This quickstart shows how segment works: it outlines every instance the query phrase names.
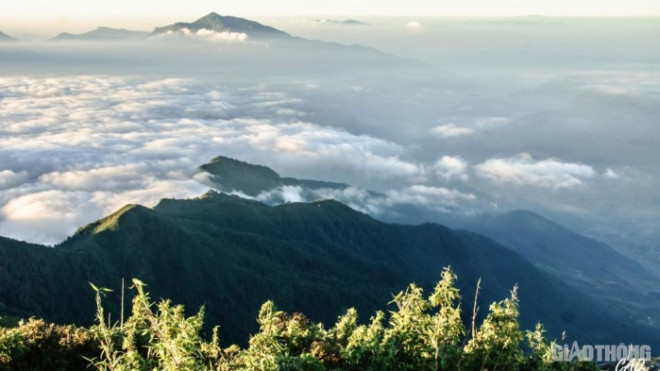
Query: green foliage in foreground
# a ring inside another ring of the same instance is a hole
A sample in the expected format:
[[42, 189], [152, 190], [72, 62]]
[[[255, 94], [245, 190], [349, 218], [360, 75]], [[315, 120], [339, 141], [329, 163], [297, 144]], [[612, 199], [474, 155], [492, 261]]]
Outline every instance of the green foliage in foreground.
[[246, 350], [234, 345], [223, 349], [219, 344], [218, 331], [216, 327], [210, 342], [202, 336], [204, 310], [187, 318], [182, 305], [173, 305], [169, 300], [153, 303], [142, 282], [135, 279], [133, 287], [137, 292], [132, 304], [132, 315], [126, 320], [111, 325], [103, 310], [102, 297], [106, 290], [94, 287], [97, 293], [97, 324], [89, 329], [70, 326], [49, 325], [40, 320], [31, 320], [14, 328], [0, 328], [0, 369], [85, 369], [92, 366], [100, 370], [393, 370], [560, 370], [596, 369], [594, 364], [552, 363], [551, 345], [543, 336], [543, 327], [539, 324], [534, 331], [523, 332], [518, 325], [518, 300], [516, 287], [509, 298], [491, 305], [487, 316], [478, 328], [473, 322], [469, 330], [461, 321], [460, 292], [455, 286], [456, 274], [446, 268], [432, 294], [426, 298], [421, 288], [413, 284], [392, 298], [393, 309], [388, 314], [379, 311], [365, 324], [359, 324], [357, 310], [349, 309], [330, 330], [312, 322], [299, 312], [290, 315], [278, 310], [272, 301], [264, 303], [258, 315], [259, 332], [252, 336]]

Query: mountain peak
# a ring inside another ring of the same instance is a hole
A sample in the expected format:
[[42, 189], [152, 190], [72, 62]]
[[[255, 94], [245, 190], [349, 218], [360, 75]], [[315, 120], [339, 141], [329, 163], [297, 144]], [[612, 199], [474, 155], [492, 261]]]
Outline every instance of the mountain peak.
[[212, 12], [197, 20], [196, 22], [208, 20], [221, 20], [223, 17], [217, 13], [216, 12]]
[[166, 26], [156, 28], [153, 33], [158, 34], [181, 31], [185, 29], [194, 32], [204, 29], [219, 32], [228, 32], [243, 33], [247, 35], [251, 38], [262, 39], [286, 39], [291, 37], [288, 33], [247, 19], [230, 16], [222, 16], [215, 12], [211, 12], [205, 16], [191, 23], [181, 22]]
[[255, 196], [264, 191], [266, 191], [282, 185], [282, 181], [279, 175], [274, 171], [266, 166], [249, 164], [249, 163], [233, 159], [228, 157], [219, 156], [212, 159], [210, 163], [202, 165], [199, 170], [206, 172], [212, 176], [213, 185], [220, 190], [229, 192], [235, 190], [243, 192], [248, 195]]
[[300, 179], [288, 177], [282, 177], [276, 172], [268, 167], [261, 165], [257, 165], [222, 156], [214, 157], [209, 163], [200, 166], [199, 170], [210, 175], [210, 186], [224, 192], [238, 191], [251, 196], [256, 196], [263, 192], [268, 191], [281, 186], [296, 186], [305, 189], [318, 189], [322, 188], [337, 189], [343, 189], [349, 187], [346, 184], [305, 179]]
[[121, 222], [125, 217], [126, 215], [138, 213], [145, 211], [152, 211], [144, 206], [133, 204], [128, 204], [106, 217], [79, 229], [74, 236], [85, 235], [91, 235], [98, 234], [105, 231], [112, 230], [117, 230], [120, 226]]

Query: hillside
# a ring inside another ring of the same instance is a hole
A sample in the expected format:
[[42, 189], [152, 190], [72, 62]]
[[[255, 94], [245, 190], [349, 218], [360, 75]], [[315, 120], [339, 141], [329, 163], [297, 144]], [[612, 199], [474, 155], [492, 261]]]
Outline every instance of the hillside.
[[584, 236], [532, 212], [521, 210], [507, 213], [484, 215], [470, 219], [460, 225], [465, 228], [485, 235], [518, 253], [538, 267], [580, 290], [626, 312], [626, 316], [656, 326], [660, 325], [660, 293], [658, 289], [658, 279], [637, 262], [623, 255], [605, 243]]
[[[552, 270], [559, 270], [561, 274], [572, 280], [579, 279], [592, 283], [599, 281], [606, 285], [645, 281], [655, 279], [652, 275], [639, 264], [632, 260], [623, 256], [611, 247], [604, 243], [578, 234], [533, 212], [521, 210], [500, 214], [488, 214], [473, 219], [465, 224], [466, 228], [489, 236], [506, 246], [512, 249], [534, 263]], [[617, 277], [624, 282], [615, 282]]]
[[87, 226], [55, 248], [51, 249], [4, 239], [0, 241], [0, 298], [6, 314], [23, 315], [30, 313], [58, 322], [90, 323], [94, 312], [93, 294], [86, 282], [115, 289], [107, 300], [117, 319], [121, 278], [137, 277], [148, 283], [154, 297], [168, 297], [190, 309], [205, 305], [209, 325], [220, 324], [222, 339], [227, 342], [246, 342], [246, 334], [255, 332], [257, 307], [271, 298], [284, 310], [305, 312], [313, 320], [331, 324], [348, 306], [355, 306], [361, 313], [370, 313], [412, 280], [428, 289], [438, 278], [443, 267], [450, 266], [461, 278], [459, 288], [465, 293], [465, 308], [472, 308], [469, 299], [479, 276], [484, 280], [480, 297], [481, 315], [490, 302], [506, 297], [513, 286], [519, 284], [523, 328], [532, 328], [538, 319], [547, 325], [550, 337], [558, 338], [567, 329], [569, 337], [592, 343], [643, 341], [654, 344], [659, 339], [643, 328], [625, 323], [579, 293], [541, 272], [517, 254], [482, 236], [469, 232], [458, 232], [433, 224], [409, 226], [382, 223], [335, 201], [285, 204], [273, 207], [236, 197], [211, 192], [199, 198], [188, 200], [163, 200], [153, 209], [130, 205], [102, 220]]

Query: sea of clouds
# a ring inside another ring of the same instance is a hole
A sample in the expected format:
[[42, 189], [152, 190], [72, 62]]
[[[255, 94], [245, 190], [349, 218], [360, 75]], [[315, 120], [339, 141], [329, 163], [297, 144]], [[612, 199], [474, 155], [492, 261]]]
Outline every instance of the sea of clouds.
[[[285, 176], [349, 183], [351, 188], [310, 191], [295, 187], [282, 187], [256, 197], [265, 202], [334, 198], [383, 220], [402, 222], [450, 221], [453, 216], [505, 211], [521, 208], [534, 210], [579, 230], [614, 242], [653, 246], [660, 216], [659, 165], [660, 70], [651, 60], [660, 52], [636, 31], [618, 36], [632, 41], [621, 46], [628, 54], [609, 52], [602, 40], [586, 41], [597, 33], [586, 26], [544, 24], [437, 23], [421, 20], [415, 32], [402, 20], [379, 38], [384, 29], [373, 22], [366, 26], [309, 27], [315, 30], [309, 37], [351, 37], [428, 62], [424, 66], [384, 67], [372, 63], [385, 55], [359, 53], [371, 59], [356, 59], [355, 50], [248, 42], [241, 35], [205, 33], [173, 36], [139, 43], [20, 43], [0, 47], [0, 188], [0, 235], [54, 245], [77, 229], [131, 202], [152, 206], [161, 199], [195, 197], [210, 189], [208, 180], [196, 168], [219, 154], [268, 166]], [[529, 44], [523, 34], [547, 43], [553, 52]], [[578, 54], [575, 44], [561, 44], [572, 35], [584, 49]], [[432, 54], [431, 40], [443, 46], [442, 53]], [[611, 33], [613, 28], [606, 25], [599, 28]], [[188, 46], [188, 38], [201, 41]]]
[[[403, 147], [388, 141], [364, 135], [354, 135], [342, 129], [318, 125], [300, 118], [301, 113], [282, 107], [299, 101], [280, 92], [263, 91], [259, 88], [233, 93], [184, 79], [151, 80], [102, 76], [78, 76], [45, 78], [13, 77], [0, 79], [0, 119], [4, 123], [0, 129], [0, 153], [3, 159], [0, 174], [0, 235], [50, 244], [60, 241], [80, 227], [129, 203], [152, 205], [162, 198], [183, 198], [197, 196], [209, 188], [196, 168], [219, 153], [257, 162], [266, 158], [270, 164], [286, 163], [301, 170], [322, 163], [327, 167], [361, 174], [384, 182], [397, 178], [424, 181], [429, 171], [452, 177], [461, 166], [448, 159], [428, 169], [419, 164], [402, 160]], [[475, 196], [443, 188], [413, 186], [407, 190], [422, 197], [435, 197], [454, 204], [457, 199], [472, 200]], [[363, 191], [354, 188], [337, 197], [350, 200]], [[393, 192], [388, 199], [404, 197]]]
[[[218, 154], [271, 166], [285, 175], [306, 176], [313, 168], [317, 178], [336, 181], [354, 180], [358, 187], [320, 190], [307, 194], [297, 187], [286, 187], [259, 195], [257, 199], [267, 202], [275, 200], [302, 201], [318, 198], [335, 198], [376, 217], [391, 217], [397, 206], [417, 206], [446, 213], [469, 214], [496, 210], [496, 198], [488, 191], [502, 187], [518, 188], [520, 192], [581, 193], [600, 182], [620, 181], [621, 174], [607, 167], [601, 174], [592, 165], [555, 158], [535, 158], [526, 152], [487, 158], [472, 162], [460, 156], [443, 155], [430, 162], [411, 158], [405, 145], [374, 136], [354, 134], [344, 128], [321, 125], [306, 118], [309, 113], [297, 109], [304, 101], [281, 91], [271, 91], [262, 86], [238, 89], [206, 84], [190, 79], [149, 79], [132, 77], [82, 76], [36, 78], [20, 76], [0, 78], [0, 153], [3, 159], [0, 171], [0, 235], [37, 242], [53, 244], [69, 236], [79, 227], [100, 218], [129, 203], [153, 205], [163, 198], [195, 197], [206, 191], [209, 183], [196, 168]], [[468, 184], [480, 184], [474, 190]], [[440, 136], [438, 143], [449, 138]], [[377, 194], [367, 189], [379, 189]]]

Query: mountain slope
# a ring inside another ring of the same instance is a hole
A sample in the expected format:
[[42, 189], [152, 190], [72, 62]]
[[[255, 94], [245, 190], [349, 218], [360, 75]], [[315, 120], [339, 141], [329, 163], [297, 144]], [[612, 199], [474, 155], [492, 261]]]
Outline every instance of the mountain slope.
[[104, 27], [99, 27], [91, 31], [81, 34], [62, 33], [55, 37], [54, 40], [138, 40], [146, 38], [150, 33], [146, 32], [135, 31], [124, 29], [119, 29]]
[[7, 35], [0, 31], [0, 41], [11, 41], [15, 40], [15, 39]]
[[196, 32], [204, 29], [210, 31], [244, 33], [248, 35], [248, 37], [256, 39], [288, 39], [292, 37], [285, 32], [247, 19], [230, 16], [222, 16], [213, 12], [191, 23], [180, 22], [170, 25], [156, 28], [152, 33], [156, 35], [171, 32], [178, 32], [186, 29], [192, 32]]
[[652, 275], [639, 264], [623, 256], [611, 247], [606, 244], [578, 234], [533, 212], [519, 210], [507, 213], [484, 215], [468, 222], [466, 226], [470, 229], [489, 236], [517, 252], [532, 262], [569, 275], [574, 279], [597, 280], [606, 283], [616, 277], [624, 277], [631, 282], [653, 279]]
[[[86, 281], [115, 289], [107, 301], [115, 319], [118, 312], [119, 282], [121, 278], [137, 277], [150, 285], [149, 289], [155, 297], [168, 297], [192, 310], [205, 304], [208, 324], [220, 324], [224, 341], [244, 342], [243, 336], [255, 330], [254, 318], [261, 303], [272, 298], [284, 310], [305, 312], [314, 320], [331, 323], [349, 306], [355, 306], [364, 315], [371, 312], [412, 280], [428, 289], [436, 282], [443, 267], [450, 264], [460, 278], [459, 285], [466, 299], [472, 297], [477, 279], [484, 278], [480, 299], [482, 315], [490, 302], [505, 297], [514, 284], [520, 284], [523, 326], [531, 328], [538, 319], [547, 324], [552, 337], [558, 337], [565, 328], [570, 336], [590, 342], [646, 341], [652, 343], [658, 339], [641, 328], [617, 320], [610, 313], [563, 284], [542, 273], [518, 255], [482, 236], [469, 232], [458, 232], [436, 225], [405, 226], [382, 223], [335, 201], [285, 204], [273, 207], [236, 197], [210, 192], [196, 200], [163, 200], [153, 209], [130, 205], [104, 219], [85, 227], [54, 250], [0, 239], [0, 300], [8, 314], [32, 313], [60, 322], [91, 322], [94, 311], [93, 295]], [[470, 300], [465, 300], [465, 308], [471, 308]]]
[[580, 235], [573, 231], [532, 212], [520, 210], [507, 213], [485, 215], [467, 220], [461, 226], [485, 235], [518, 253], [540, 268], [578, 289], [610, 306], [619, 308], [624, 316], [656, 326], [660, 325], [660, 292], [658, 288], [658, 279], [637, 262], [623, 255], [605, 243]]

